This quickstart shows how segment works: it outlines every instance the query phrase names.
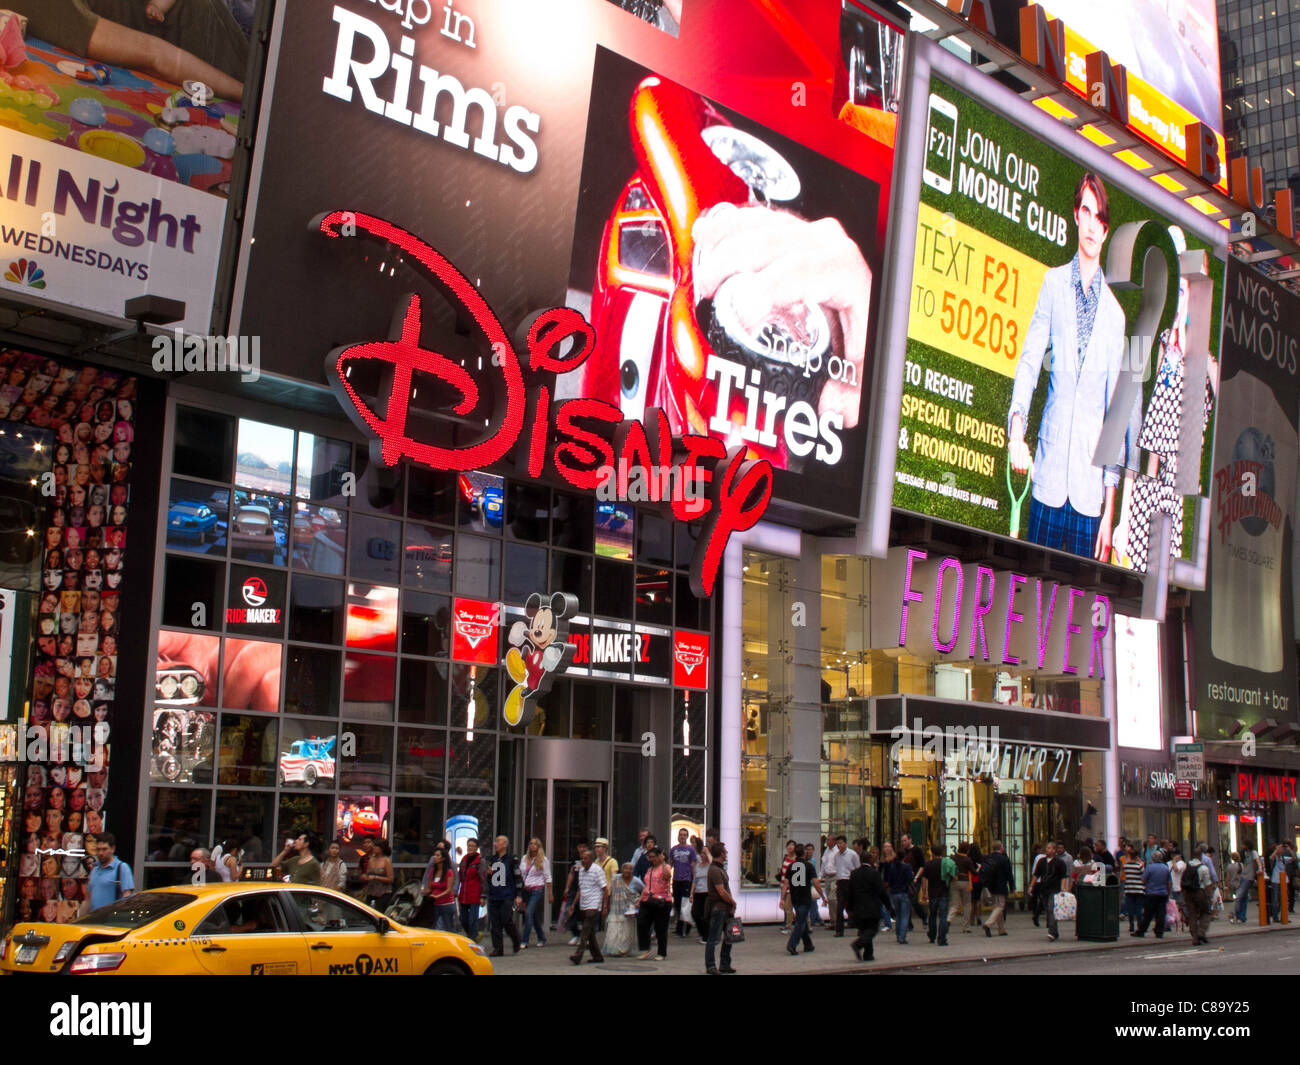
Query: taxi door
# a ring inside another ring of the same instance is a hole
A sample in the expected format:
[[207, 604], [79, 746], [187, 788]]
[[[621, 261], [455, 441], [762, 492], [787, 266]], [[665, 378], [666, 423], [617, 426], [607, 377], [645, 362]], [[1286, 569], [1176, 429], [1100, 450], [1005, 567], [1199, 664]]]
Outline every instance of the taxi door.
[[380, 932], [387, 920], [374, 910], [332, 893], [302, 888], [288, 888], [287, 893], [305, 936], [306, 952], [310, 960], [310, 971], [315, 975], [404, 975], [411, 973], [411, 951], [405, 937], [398, 931]]
[[190, 938], [194, 958], [200, 971], [219, 975], [295, 975], [311, 973], [306, 941], [285, 909], [281, 896], [275, 891], [261, 890], [224, 898], [197, 926]]

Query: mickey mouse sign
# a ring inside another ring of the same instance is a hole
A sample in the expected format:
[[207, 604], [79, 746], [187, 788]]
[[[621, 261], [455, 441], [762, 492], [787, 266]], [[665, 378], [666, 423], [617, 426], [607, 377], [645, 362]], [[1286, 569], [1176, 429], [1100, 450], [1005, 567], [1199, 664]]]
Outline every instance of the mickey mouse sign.
[[535, 715], [537, 698], [550, 689], [553, 677], [566, 671], [577, 650], [576, 645], [567, 642], [569, 622], [578, 609], [578, 599], [570, 593], [554, 593], [547, 602], [541, 593], [533, 593], [525, 603], [526, 620], [517, 621], [510, 628], [507, 639], [510, 646], [504, 661], [508, 673], [516, 685], [507, 697], [503, 714], [508, 725], [527, 725]]

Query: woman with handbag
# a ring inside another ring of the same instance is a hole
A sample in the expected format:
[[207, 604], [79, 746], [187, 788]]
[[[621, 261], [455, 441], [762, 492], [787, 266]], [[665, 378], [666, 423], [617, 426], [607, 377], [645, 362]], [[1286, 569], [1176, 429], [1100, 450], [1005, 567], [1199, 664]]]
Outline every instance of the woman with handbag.
[[656, 846], [647, 851], [648, 867], [643, 879], [645, 886], [641, 896], [637, 920], [639, 960], [647, 960], [651, 957], [650, 944], [650, 932], [653, 925], [658, 948], [657, 960], [663, 961], [667, 958], [668, 924], [673, 903], [672, 894], [672, 875], [670, 867], [664, 862], [662, 851]]
[[646, 886], [633, 875], [633, 865], [629, 862], [623, 864], [620, 874], [613, 882], [604, 949], [605, 955], [626, 956], [632, 948], [633, 934], [637, 927], [637, 917], [638, 901]]

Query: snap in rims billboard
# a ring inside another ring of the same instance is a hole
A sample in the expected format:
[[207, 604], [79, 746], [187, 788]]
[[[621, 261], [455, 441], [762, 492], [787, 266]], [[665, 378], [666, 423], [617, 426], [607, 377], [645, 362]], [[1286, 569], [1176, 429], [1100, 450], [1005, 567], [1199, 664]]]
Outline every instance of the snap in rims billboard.
[[[446, 12], [346, 0], [326, 5], [290, 1], [278, 8], [243, 250], [234, 297], [238, 332], [263, 336], [263, 371], [323, 384], [322, 359], [349, 346], [407, 342], [412, 375], [394, 386], [377, 357], [327, 371], [372, 436], [384, 436], [381, 461], [427, 461], [426, 444], [463, 453], [441, 466], [510, 464], [561, 484], [595, 491], [602, 467], [678, 465], [649, 460], [686, 448], [703, 476], [737, 454], [754, 472], [745, 508], [756, 522], [764, 493], [778, 510], [854, 519], [860, 515], [874, 331], [903, 51], [903, 34], [849, 0], [804, 4], [725, 0], [633, 5], [584, 0], [564, 12], [521, 0], [455, 4]], [[385, 401], [406, 385], [399, 433]], [[635, 447], [628, 452], [618, 426], [631, 422]]]
[[896, 508], [1139, 572], [1150, 569], [1155, 514], [1169, 515], [1171, 579], [1195, 585], [1204, 578], [1197, 503], [1208, 492], [1223, 273], [1221, 237], [1202, 219], [1069, 131], [995, 85], [976, 82], [938, 49], [924, 48], [944, 77], [918, 61], [911, 82], [917, 205], [910, 285], [906, 294], [906, 343], [901, 365], [891, 359], [880, 410], [898, 409], [896, 435], [882, 446], [895, 451], [893, 499]]

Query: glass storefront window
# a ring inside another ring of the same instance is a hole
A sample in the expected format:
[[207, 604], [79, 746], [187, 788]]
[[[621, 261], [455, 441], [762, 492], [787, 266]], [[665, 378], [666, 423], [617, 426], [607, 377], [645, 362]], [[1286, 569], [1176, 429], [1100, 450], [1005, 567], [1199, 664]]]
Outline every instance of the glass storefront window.
[[306, 433], [298, 433], [297, 462], [294, 493], [297, 498], [316, 500], [334, 500], [340, 498], [343, 491], [344, 475], [351, 471], [352, 446], [346, 442]]
[[164, 573], [162, 623], [167, 626], [213, 629], [220, 628], [223, 616], [222, 609], [225, 577], [224, 568], [220, 563], [173, 555], [166, 558]]
[[336, 651], [290, 645], [288, 652], [285, 687], [285, 709], [287, 713], [327, 716], [337, 716], [339, 711], [341, 654]]
[[340, 745], [337, 761], [339, 786], [343, 789], [363, 789], [386, 790], [390, 787], [393, 746], [393, 734], [391, 729], [375, 725], [345, 724], [340, 737], [345, 740], [352, 739], [352, 744]]
[[275, 855], [267, 852], [267, 844], [272, 838], [275, 802], [274, 795], [268, 792], [256, 792], [231, 789], [216, 792], [214, 842], [220, 842], [226, 850], [235, 845], [243, 846], [241, 863], [246, 866], [264, 863]]
[[224, 556], [230, 508], [230, 490], [173, 478], [171, 483], [166, 526], [166, 545], [169, 549]]
[[225, 709], [275, 712], [279, 711], [283, 648], [279, 643], [228, 638], [223, 641], [223, 680], [221, 690], [221, 704]]
[[521, 544], [507, 543], [505, 547], [505, 567], [504, 600], [507, 604], [522, 606], [533, 593], [548, 594], [547, 579], [548, 574], [547, 553], [544, 548], [526, 546]]
[[396, 863], [427, 862], [432, 856], [434, 846], [442, 839], [444, 803], [442, 799], [421, 799], [399, 796], [394, 802], [393, 819], [392, 860]]
[[289, 638], [308, 642], [339, 645], [343, 642], [344, 604], [344, 586], [342, 582], [296, 575], [291, 583], [289, 609]]
[[403, 565], [403, 583], [407, 586], [429, 591], [446, 592], [450, 590], [453, 558], [453, 534], [448, 530], [426, 525], [407, 523]]
[[392, 721], [395, 690], [394, 678], [396, 658], [384, 655], [347, 652], [344, 663], [343, 708], [345, 714], [370, 720]]
[[397, 790], [422, 793], [442, 792], [445, 784], [445, 762], [447, 751], [446, 731], [404, 727], [397, 730]]
[[398, 720], [430, 724], [445, 724], [447, 720], [448, 663], [441, 662], [403, 658], [400, 671], [400, 697], [398, 711]]
[[500, 585], [501, 546], [499, 542], [478, 536], [461, 535], [459, 539], [455, 580], [455, 592], [457, 596], [489, 601], [493, 601], [498, 597]]
[[174, 425], [173, 471], [177, 475], [195, 477], [216, 481], [226, 481], [230, 479], [234, 456], [235, 419], [218, 413], [192, 408], [178, 407]]
[[292, 561], [295, 567], [318, 573], [341, 574], [345, 568], [343, 563], [347, 529], [347, 513], [332, 506], [319, 506], [298, 502], [294, 506], [290, 532]]
[[403, 597], [402, 632], [401, 649], [405, 653], [434, 656], [443, 656], [449, 653], [450, 599], [445, 596], [406, 592]]
[[151, 789], [147, 848], [150, 861], [179, 861], [188, 863], [192, 847], [203, 845], [207, 837], [212, 792], [203, 790], [167, 787]]
[[218, 761], [218, 784], [230, 785], [268, 786], [272, 784], [278, 758], [277, 739], [277, 722], [270, 718], [226, 714], [222, 716]]
[[369, 651], [396, 651], [398, 590], [387, 586], [350, 583], [347, 587], [347, 612], [345, 640], [347, 646]]
[[401, 560], [401, 525], [397, 521], [370, 515], [354, 515], [352, 521], [350, 548], [348, 557], [350, 574], [356, 577], [394, 585], [399, 584]]
[[310, 720], [285, 719], [281, 731], [280, 749], [276, 767], [276, 781], [282, 787], [332, 789], [337, 780], [337, 762], [339, 751], [339, 738], [337, 724]]

